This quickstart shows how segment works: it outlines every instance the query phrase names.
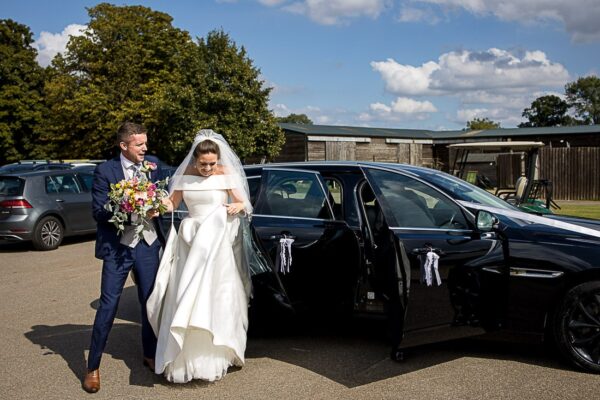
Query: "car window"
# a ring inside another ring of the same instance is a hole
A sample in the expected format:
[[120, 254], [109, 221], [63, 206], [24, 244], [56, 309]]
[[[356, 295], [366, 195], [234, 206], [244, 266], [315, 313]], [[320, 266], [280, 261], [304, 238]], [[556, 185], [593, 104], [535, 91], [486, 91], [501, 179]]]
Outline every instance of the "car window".
[[332, 219], [326, 199], [326, 195], [317, 174], [308, 172], [296, 171], [271, 170], [264, 173], [267, 173], [266, 188], [262, 200], [258, 206], [257, 214], [310, 218], [327, 219]]
[[66, 174], [64, 175], [55, 175], [46, 177], [46, 193], [80, 193], [81, 189], [76, 180], [73, 174]]
[[84, 190], [89, 192], [92, 188], [93, 184], [93, 174], [89, 173], [79, 173], [79, 178], [80, 176], [82, 183], [83, 181]]
[[339, 220], [343, 219], [342, 203], [343, 195], [342, 190], [342, 186], [340, 181], [334, 178], [325, 178], [326, 185], [329, 192], [329, 199], [332, 206], [335, 218]]
[[4, 177], [0, 177], [0, 195], [7, 196], [18, 196], [22, 195], [23, 191], [23, 183], [22, 179], [15, 177], [10, 177], [6, 176]]
[[260, 185], [260, 176], [252, 176], [254, 177], [249, 177], [247, 180], [249, 189], [250, 199], [251, 204], [254, 206]]
[[387, 171], [373, 169], [368, 171], [374, 185], [378, 188], [385, 202], [384, 213], [391, 213], [400, 227], [435, 228], [458, 229], [468, 229], [468, 225], [460, 207], [443, 194], [423, 183], [410, 177]]
[[486, 191], [485, 190], [468, 183], [463, 180], [440, 171], [426, 170], [421, 169], [411, 171], [416, 174], [421, 178], [430, 182], [442, 190], [450, 194], [454, 199], [483, 205], [493, 207], [512, 210], [518, 210], [516, 207]]

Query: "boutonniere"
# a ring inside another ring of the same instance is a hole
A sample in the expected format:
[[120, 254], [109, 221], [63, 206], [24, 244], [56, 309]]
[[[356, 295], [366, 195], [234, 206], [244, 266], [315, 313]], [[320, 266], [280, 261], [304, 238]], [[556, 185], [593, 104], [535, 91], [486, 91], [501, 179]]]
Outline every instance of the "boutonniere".
[[157, 169], [157, 165], [156, 163], [145, 160], [144, 160], [140, 168], [140, 171], [144, 173], [151, 173], [149, 172], [154, 171]]

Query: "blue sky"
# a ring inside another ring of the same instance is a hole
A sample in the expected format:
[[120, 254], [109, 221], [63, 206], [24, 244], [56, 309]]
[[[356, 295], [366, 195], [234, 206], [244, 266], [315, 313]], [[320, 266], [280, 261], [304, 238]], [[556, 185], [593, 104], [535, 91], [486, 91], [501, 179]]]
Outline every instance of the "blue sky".
[[[547, 94], [563, 95], [565, 84], [583, 76], [600, 73], [600, 0], [341, 0], [165, 0], [159, 1], [121, 1], [113, 4], [140, 4], [169, 14], [174, 18], [173, 25], [189, 32], [194, 37], [203, 37], [211, 30], [224, 29], [239, 46], [244, 46], [267, 85], [273, 87], [270, 106], [277, 115], [304, 113], [318, 124], [429, 129], [460, 129], [473, 117], [486, 117], [512, 128], [522, 121], [521, 113], [535, 98]], [[74, 34], [90, 20], [85, 8], [95, 5], [97, 1], [2, 0], [0, 18], [10, 18], [29, 26], [34, 34], [41, 64], [47, 64], [52, 56], [63, 48], [69, 34]]]

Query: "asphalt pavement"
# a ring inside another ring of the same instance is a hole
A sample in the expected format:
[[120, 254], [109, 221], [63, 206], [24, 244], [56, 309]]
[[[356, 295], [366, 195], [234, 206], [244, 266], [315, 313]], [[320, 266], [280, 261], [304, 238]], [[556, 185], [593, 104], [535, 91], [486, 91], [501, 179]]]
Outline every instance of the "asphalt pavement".
[[249, 337], [245, 367], [232, 369], [221, 381], [214, 383], [194, 382], [186, 384], [171, 384], [143, 367], [139, 334], [139, 307], [133, 282], [128, 281], [101, 366], [102, 388], [97, 394], [87, 394], [81, 388], [92, 324], [99, 293], [101, 262], [93, 257], [93, 237], [67, 240], [59, 249], [49, 252], [34, 251], [29, 244], [0, 245], [0, 344], [0, 399], [217, 399], [566, 399], [598, 399], [600, 391], [600, 376], [574, 370], [544, 346], [505, 343], [486, 340], [466, 339], [419, 347], [409, 351], [405, 362], [397, 363], [388, 359], [388, 346], [382, 324], [371, 321], [360, 321], [345, 327], [299, 326], [295, 329], [266, 331]]

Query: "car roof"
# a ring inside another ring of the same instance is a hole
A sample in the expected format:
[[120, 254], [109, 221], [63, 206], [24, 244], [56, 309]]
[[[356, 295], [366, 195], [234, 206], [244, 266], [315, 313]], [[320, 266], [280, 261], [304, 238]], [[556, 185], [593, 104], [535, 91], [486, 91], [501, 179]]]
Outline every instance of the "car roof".
[[63, 169], [41, 170], [16, 171], [4, 173], [0, 173], [0, 176], [4, 176], [23, 177], [23, 178], [37, 176], [41, 176], [60, 175], [66, 172], [73, 173], [78, 173], [83, 172], [79, 169], [74, 170], [69, 168]]
[[244, 168], [248, 169], [253, 168], [271, 168], [269, 167], [280, 168], [291, 167], [296, 168], [304, 166], [308, 168], [313, 167], [341, 166], [368, 167], [375, 167], [400, 170], [416, 170], [433, 171], [431, 168], [415, 166], [413, 165], [397, 163], [360, 161], [301, 161], [299, 162], [287, 162], [258, 164], [252, 164], [244, 165]]

